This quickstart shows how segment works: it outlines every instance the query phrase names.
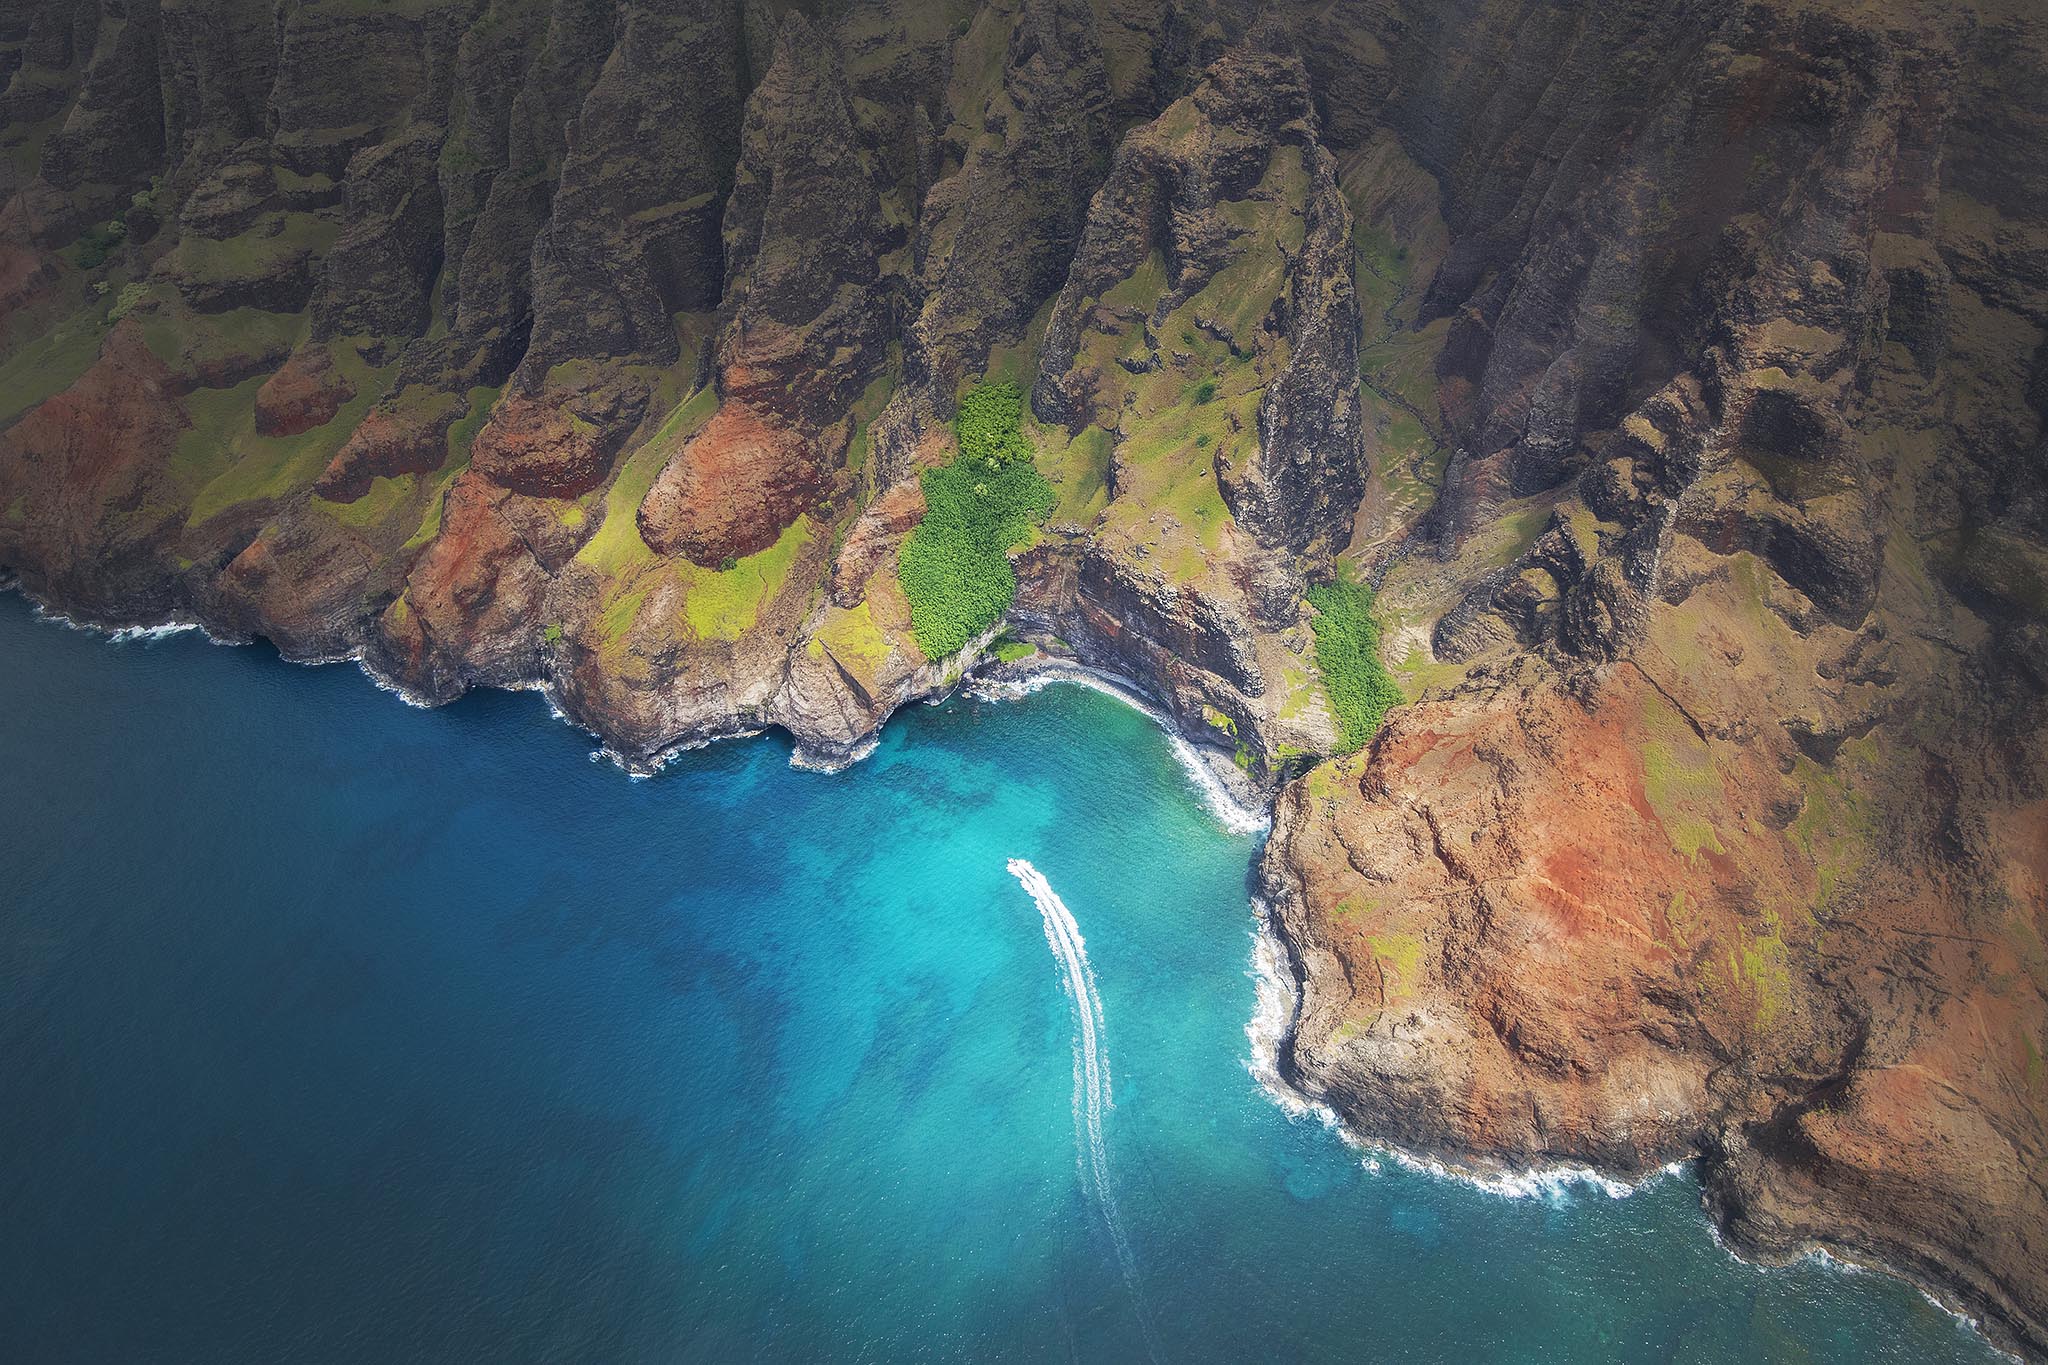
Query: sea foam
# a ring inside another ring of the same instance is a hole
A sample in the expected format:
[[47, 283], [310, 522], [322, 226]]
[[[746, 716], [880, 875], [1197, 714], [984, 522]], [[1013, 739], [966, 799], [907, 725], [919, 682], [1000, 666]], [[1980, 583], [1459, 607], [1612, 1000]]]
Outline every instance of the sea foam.
[[1291, 1034], [1299, 1004], [1297, 986], [1269, 910], [1256, 902], [1251, 961], [1247, 974], [1254, 982], [1255, 1006], [1245, 1030], [1250, 1049], [1244, 1066], [1268, 1098], [1291, 1118], [1318, 1121], [1359, 1152], [1368, 1171], [1379, 1172], [1381, 1157], [1407, 1170], [1475, 1188], [1500, 1197], [1562, 1203], [1579, 1190], [1591, 1190], [1615, 1199], [1625, 1198], [1659, 1180], [1685, 1170], [1685, 1162], [1671, 1162], [1632, 1182], [1617, 1179], [1580, 1164], [1481, 1172], [1458, 1168], [1435, 1158], [1411, 1153], [1364, 1137], [1342, 1121], [1332, 1106], [1290, 1084], [1279, 1066], [1280, 1052]]
[[1167, 736], [1172, 752], [1195, 787], [1205, 808], [1229, 832], [1240, 836], [1258, 833], [1270, 828], [1270, 817], [1255, 799], [1245, 800], [1230, 791], [1214, 766], [1181, 733], [1172, 719], [1141, 696], [1129, 682], [1101, 671], [1063, 662], [1041, 663], [1022, 676], [974, 679], [968, 686], [968, 694], [991, 701], [1022, 699], [1054, 684], [1077, 685], [1113, 698], [1151, 718]]

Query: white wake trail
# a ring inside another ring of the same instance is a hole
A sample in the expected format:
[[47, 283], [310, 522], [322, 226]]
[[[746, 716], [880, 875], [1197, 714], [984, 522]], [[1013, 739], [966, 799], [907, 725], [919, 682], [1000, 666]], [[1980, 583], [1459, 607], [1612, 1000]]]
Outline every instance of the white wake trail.
[[1040, 912], [1047, 941], [1062, 968], [1077, 1023], [1074, 1051], [1075, 1084], [1073, 1110], [1076, 1129], [1077, 1165], [1092, 1186], [1151, 1355], [1158, 1357], [1150, 1322], [1139, 1288], [1134, 1256], [1123, 1227], [1112, 1186], [1102, 1114], [1112, 1104], [1109, 1070], [1102, 1042], [1102, 1007], [1080, 930], [1070, 911], [1035, 866], [1023, 858], [1010, 858], [1006, 868], [1030, 896]]

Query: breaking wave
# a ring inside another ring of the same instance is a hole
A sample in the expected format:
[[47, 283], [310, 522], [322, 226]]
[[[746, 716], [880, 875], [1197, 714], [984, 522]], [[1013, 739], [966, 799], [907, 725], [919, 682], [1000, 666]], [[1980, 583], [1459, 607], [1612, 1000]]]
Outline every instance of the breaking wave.
[[1633, 1181], [1622, 1181], [1580, 1164], [1480, 1172], [1458, 1168], [1433, 1157], [1422, 1156], [1366, 1139], [1345, 1124], [1331, 1106], [1291, 1085], [1279, 1068], [1280, 1051], [1293, 1030], [1298, 1004], [1297, 985], [1282, 944], [1265, 907], [1258, 905], [1249, 975], [1254, 983], [1256, 1007], [1245, 1028], [1250, 1051], [1244, 1065], [1269, 1099], [1292, 1119], [1313, 1118], [1360, 1152], [1366, 1169], [1378, 1173], [1383, 1159], [1410, 1171], [1475, 1188], [1500, 1197], [1561, 1203], [1580, 1190], [1589, 1189], [1614, 1199], [1625, 1198], [1653, 1183], [1684, 1170], [1686, 1163], [1673, 1161]]
[[1205, 808], [1230, 833], [1240, 835], [1256, 834], [1270, 828], [1270, 817], [1256, 797], [1243, 800], [1229, 789], [1215, 767], [1180, 732], [1174, 721], [1119, 679], [1096, 670], [1062, 662], [1039, 664], [1022, 677], [975, 678], [968, 686], [969, 694], [988, 701], [1013, 700], [1029, 696], [1052, 684], [1069, 684], [1083, 687], [1116, 699], [1148, 716], [1166, 733], [1172, 752], [1196, 788]]

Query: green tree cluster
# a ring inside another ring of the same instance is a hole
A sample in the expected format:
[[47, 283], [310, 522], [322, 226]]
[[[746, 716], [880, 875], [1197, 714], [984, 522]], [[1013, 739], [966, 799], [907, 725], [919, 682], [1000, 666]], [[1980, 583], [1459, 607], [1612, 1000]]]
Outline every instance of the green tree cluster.
[[1371, 612], [1373, 593], [1365, 585], [1342, 580], [1309, 588], [1306, 597], [1317, 613], [1311, 622], [1316, 662], [1339, 725], [1344, 752], [1354, 752], [1371, 740], [1387, 710], [1403, 701], [1399, 688], [1382, 663], [1379, 654], [1379, 630]]
[[921, 478], [928, 512], [903, 545], [897, 571], [910, 607], [912, 629], [921, 650], [932, 660], [949, 657], [999, 620], [1015, 598], [1016, 580], [1006, 552], [1027, 538], [1055, 505], [1055, 490], [1033, 467], [1030, 446], [1021, 433], [1022, 395], [1013, 383], [984, 383], [964, 395], [954, 422], [959, 454], [947, 465], [926, 471]]

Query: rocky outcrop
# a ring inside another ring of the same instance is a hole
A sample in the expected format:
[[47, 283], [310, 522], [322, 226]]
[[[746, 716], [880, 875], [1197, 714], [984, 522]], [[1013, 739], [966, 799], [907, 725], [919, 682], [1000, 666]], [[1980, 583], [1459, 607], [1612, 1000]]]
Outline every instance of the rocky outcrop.
[[169, 462], [185, 420], [166, 366], [146, 347], [139, 326], [124, 323], [110, 331], [97, 359], [66, 391], [35, 407], [0, 436], [0, 503], [8, 512], [0, 521], [0, 560], [16, 570], [30, 591], [85, 613], [124, 620], [166, 613], [174, 604], [152, 567], [162, 540], [184, 517], [169, 487]]
[[721, 405], [708, 424], [670, 459], [638, 513], [647, 544], [709, 566], [764, 550], [822, 497], [849, 435], [841, 419], [881, 365], [892, 320], [873, 298], [884, 248], [876, 169], [860, 144], [839, 60], [807, 20], [793, 12], [783, 23], [769, 68], [749, 99], [735, 186], [726, 207], [723, 235], [726, 271], [714, 381]]
[[[1177, 372], [1184, 382], [1247, 365], [1258, 383], [1256, 439], [1217, 442], [1213, 476], [1235, 522], [1267, 546], [1323, 559], [1345, 544], [1363, 487], [1356, 374], [1359, 319], [1352, 284], [1351, 220], [1336, 184], [1334, 160], [1318, 139], [1307, 76], [1279, 27], [1269, 22], [1215, 64], [1199, 88], [1124, 142], [1093, 207], [1086, 234], [1047, 327], [1044, 359], [1033, 397], [1039, 415], [1077, 430], [1086, 423], [1130, 429], [1146, 376]], [[1198, 380], [1203, 404], [1234, 387], [1226, 378]], [[1128, 334], [1137, 344], [1114, 348], [1103, 344]]]
[[[112, 625], [185, 617], [313, 659], [351, 655], [423, 701], [481, 686], [539, 686], [635, 767], [682, 743], [780, 725], [812, 763], [851, 761], [897, 705], [950, 687], [995, 638], [935, 661], [918, 649], [897, 567], [963, 385], [993, 376], [1031, 391], [1029, 439], [1057, 506], [1012, 558], [1019, 591], [1003, 628], [1127, 681], [1278, 798], [1260, 875], [1302, 976], [1287, 1073], [1367, 1136], [1477, 1165], [1573, 1160], [1627, 1172], [1693, 1154], [1730, 1242], [1772, 1256], [1815, 1243], [1912, 1272], [2019, 1350], [2048, 1353], [2041, 1149], [2048, 1138], [2048, 804], [2048, 173], [2048, 24], [2011, 0], [1711, 0], [1690, 4], [990, 0], [974, 5], [452, 0], [373, 6], [234, 0], [26, 0], [0, 22], [0, 568], [63, 609]], [[1407, 696], [1365, 751], [1348, 757], [1316, 664], [1307, 587], [1339, 574], [1373, 587], [1385, 663]]]
[[431, 312], [430, 295], [441, 266], [442, 208], [434, 173], [443, 142], [440, 129], [424, 123], [383, 144], [355, 153], [343, 177], [343, 228], [323, 258], [318, 290], [311, 302], [313, 329], [320, 338], [364, 333], [377, 336], [410, 335], [426, 330]]
[[1019, 342], [1037, 310], [1060, 289], [1111, 146], [1106, 77], [1094, 10], [1082, 0], [1022, 0], [1015, 8], [985, 7], [955, 48], [953, 74], [945, 95], [945, 126], [931, 129], [929, 181], [915, 243], [916, 273], [904, 339], [904, 383], [874, 433], [877, 462], [888, 479], [900, 478], [918, 463], [925, 433], [948, 415], [956, 386], [986, 367], [994, 348]]
[[355, 385], [337, 369], [328, 347], [315, 344], [300, 349], [260, 387], [255, 399], [255, 424], [258, 434], [280, 437], [297, 435], [332, 421], [344, 403], [355, 396]]

